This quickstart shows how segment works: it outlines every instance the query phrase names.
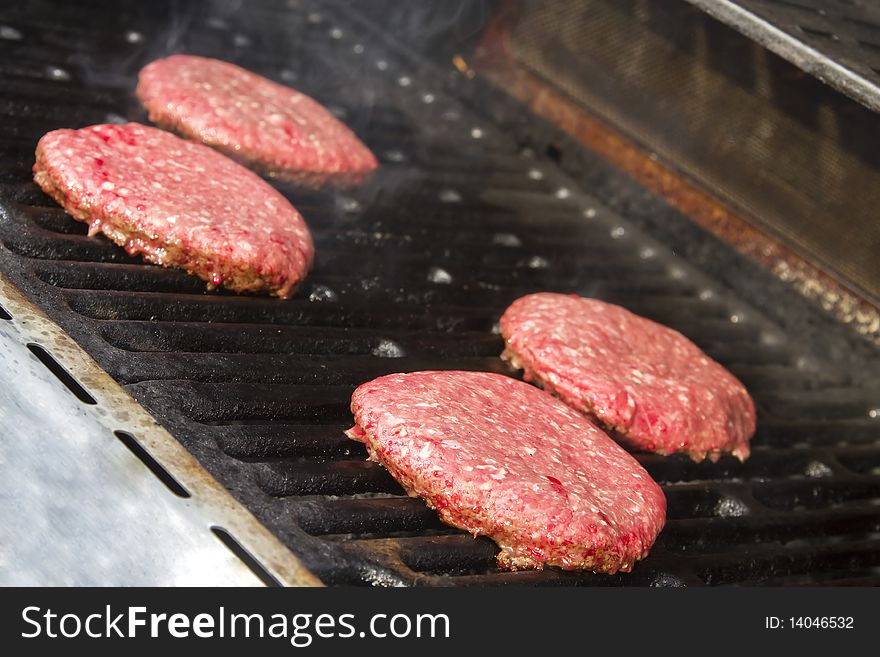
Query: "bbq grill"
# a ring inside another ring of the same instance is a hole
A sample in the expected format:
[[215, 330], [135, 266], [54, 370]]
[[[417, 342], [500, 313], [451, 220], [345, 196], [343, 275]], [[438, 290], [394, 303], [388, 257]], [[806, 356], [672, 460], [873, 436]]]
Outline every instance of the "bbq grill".
[[[385, 33], [367, 9], [336, 2], [262, 1], [236, 8], [219, 3], [195, 7], [33, 2], [7, 6], [0, 17], [0, 307], [1, 335], [30, 346], [26, 367], [47, 367], [75, 397], [81, 413], [117, 436], [166, 485], [155, 493], [185, 500], [211, 521], [188, 531], [213, 532], [265, 583], [404, 585], [555, 585], [880, 584], [880, 355], [870, 335], [861, 335], [628, 175], [473, 71], [466, 60], [420, 52], [416, 42]], [[495, 544], [444, 525], [420, 500], [411, 498], [343, 432], [353, 424], [348, 401], [356, 385], [387, 373], [431, 369], [464, 369], [508, 373], [496, 322], [510, 301], [536, 291], [567, 292], [602, 298], [681, 331], [745, 382], [758, 407], [758, 430], [750, 459], [695, 463], [686, 458], [635, 454], [668, 496], [668, 523], [649, 556], [630, 573], [611, 576], [548, 570], [505, 573], [494, 566]], [[310, 276], [289, 301], [212, 291], [183, 272], [147, 265], [69, 218], [31, 179], [34, 144], [48, 130], [107, 122], [148, 121], [132, 94], [138, 69], [151, 60], [176, 51], [225, 59], [314, 96], [350, 126], [382, 161], [378, 174], [357, 189], [309, 191], [274, 183], [304, 215], [316, 240], [316, 263]], [[0, 375], [4, 387], [17, 384], [11, 367]], [[100, 568], [97, 555], [84, 553], [84, 568]]]

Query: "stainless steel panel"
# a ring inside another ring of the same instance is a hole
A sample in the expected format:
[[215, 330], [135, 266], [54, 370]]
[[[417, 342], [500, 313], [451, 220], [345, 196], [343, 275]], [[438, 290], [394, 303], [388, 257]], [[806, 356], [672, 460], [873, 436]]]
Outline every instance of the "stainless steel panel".
[[[4, 279], [0, 278], [0, 303], [14, 319], [0, 319], [0, 569], [1, 585], [227, 585], [242, 586], [262, 585], [261, 580], [210, 531], [213, 526], [225, 528], [280, 584], [320, 584], [298, 565], [298, 561], [196, 463], [189, 454], [84, 354], [61, 330], [32, 308]], [[192, 496], [187, 498], [176, 496], [113, 433], [117, 429], [130, 433]], [[81, 402], [26, 346], [35, 343], [45, 347], [98, 401], [94, 406]]]

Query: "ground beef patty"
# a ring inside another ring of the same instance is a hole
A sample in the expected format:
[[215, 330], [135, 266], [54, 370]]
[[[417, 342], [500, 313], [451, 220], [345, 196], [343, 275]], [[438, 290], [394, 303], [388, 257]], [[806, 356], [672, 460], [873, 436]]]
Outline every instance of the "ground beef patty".
[[152, 62], [140, 72], [136, 94], [148, 110], [151, 120], [186, 137], [201, 141], [234, 157], [246, 160], [271, 175], [314, 186], [329, 182], [349, 183], [358, 181], [377, 167], [376, 159], [367, 147], [344, 125], [312, 98], [229, 63], [202, 57], [177, 55]]
[[755, 408], [748, 392], [736, 378], [680, 333], [634, 314], [618, 306], [573, 295], [542, 293], [521, 297], [506, 310], [499, 325], [506, 342], [505, 358], [518, 368], [525, 368], [525, 379], [536, 382], [574, 408], [589, 414], [635, 448], [666, 454], [683, 451], [699, 462], [707, 456], [715, 461], [722, 452], [730, 452], [742, 460], [750, 454], [748, 442], [755, 430]]
[[281, 194], [253, 173], [205, 146], [188, 142], [160, 130], [136, 124], [119, 125], [98, 125], [76, 130], [57, 130], [44, 135], [37, 145], [33, 179], [74, 217], [89, 224], [89, 235], [101, 232], [132, 254], [141, 253], [146, 260], [165, 266], [181, 267], [207, 281], [210, 287], [221, 285], [238, 292], [268, 292], [286, 298], [311, 267], [314, 251], [311, 236], [301, 216]]
[[636, 460], [587, 419], [558, 400], [521, 381], [491, 373], [450, 371], [387, 375], [362, 385], [353, 393], [352, 408], [357, 424], [347, 435], [366, 444], [372, 459], [384, 465], [410, 495], [423, 497], [445, 522], [494, 540], [500, 545], [499, 566], [509, 568], [541, 568], [546, 564], [568, 569], [589, 569], [599, 572], [629, 571], [635, 561], [645, 556], [664, 524], [666, 503], [663, 492]]

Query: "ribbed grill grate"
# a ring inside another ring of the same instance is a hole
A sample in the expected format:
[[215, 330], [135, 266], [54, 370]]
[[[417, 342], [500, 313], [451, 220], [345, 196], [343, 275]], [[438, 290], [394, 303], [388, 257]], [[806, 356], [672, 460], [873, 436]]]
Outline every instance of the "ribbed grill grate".
[[[295, 3], [282, 15], [267, 4], [248, 4], [246, 16], [175, 15], [171, 29], [155, 16], [77, 5], [75, 22], [66, 9], [34, 3], [3, 18], [8, 38], [0, 38], [0, 117], [0, 266], [327, 583], [418, 584], [581, 584], [880, 583], [880, 423], [871, 414], [880, 397], [856, 385], [847, 372], [803, 351], [734, 292], [700, 274], [564, 179], [551, 162], [521, 149], [486, 117], [450, 96], [438, 74], [383, 49], [364, 29]], [[647, 455], [637, 457], [665, 489], [669, 503], [669, 524], [652, 553], [632, 574], [609, 577], [558, 571], [502, 573], [494, 568], [495, 546], [445, 526], [419, 500], [407, 498], [383, 468], [365, 461], [364, 448], [341, 435], [352, 423], [348, 402], [354, 386], [385, 373], [433, 368], [505, 371], [495, 323], [503, 309], [521, 294], [540, 290], [570, 291], [606, 299], [679, 329], [743, 379], [759, 404], [759, 431], [752, 456], [744, 465], [726, 457], [716, 464]], [[172, 50], [218, 56], [301, 88], [341, 113], [384, 163], [374, 180], [358, 191], [309, 193], [283, 188], [311, 225], [317, 245], [316, 269], [290, 301], [204, 292], [203, 284], [181, 272], [145, 265], [66, 216], [29, 179], [34, 145], [44, 131], [122, 118], [145, 120], [130, 95], [139, 66]]]

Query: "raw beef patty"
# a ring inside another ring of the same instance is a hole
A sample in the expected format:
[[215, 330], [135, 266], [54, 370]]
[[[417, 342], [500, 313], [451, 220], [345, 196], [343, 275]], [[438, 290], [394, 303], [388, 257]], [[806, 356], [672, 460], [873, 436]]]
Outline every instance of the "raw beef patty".
[[546, 565], [608, 573], [631, 570], [634, 562], [646, 555], [665, 522], [666, 500], [661, 490], [639, 463], [590, 421], [555, 398], [521, 381], [493, 373], [450, 371], [387, 375], [358, 387], [351, 400], [356, 425], [347, 435], [366, 444], [371, 459], [384, 465], [410, 495], [423, 497], [445, 522], [477, 535], [487, 535], [501, 547], [497, 562], [504, 568], [541, 568]]
[[698, 462], [707, 456], [715, 461], [722, 452], [730, 452], [742, 460], [749, 456], [749, 440], [755, 431], [755, 406], [742, 383], [680, 333], [611, 304], [572, 295], [541, 293], [518, 298], [505, 312], [499, 325], [506, 342], [505, 356], [516, 368], [524, 368], [526, 380], [534, 381], [576, 409], [598, 419], [633, 447], [663, 454], [685, 452]]
[[161, 126], [216, 148], [234, 157], [248, 161], [271, 175], [314, 186], [328, 182], [355, 183], [378, 165], [371, 151], [351, 131], [315, 100], [301, 93], [226, 62], [202, 57], [177, 55], [149, 63], [140, 73], [136, 94], [149, 112], [149, 118]]
[[60, 129], [44, 135], [37, 145], [33, 179], [75, 218], [89, 224], [89, 235], [101, 232], [132, 254], [140, 253], [148, 261], [165, 266], [182, 268], [208, 282], [210, 287], [222, 285], [236, 292], [267, 292], [286, 298], [311, 267], [314, 251], [311, 236], [301, 216], [281, 194], [252, 172], [205, 146], [185, 141], [166, 132], [137, 124], [98, 125], [76, 130]]

